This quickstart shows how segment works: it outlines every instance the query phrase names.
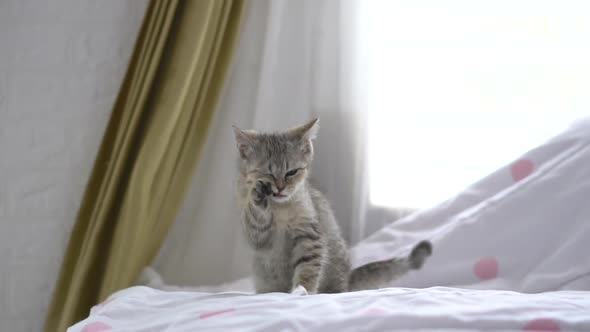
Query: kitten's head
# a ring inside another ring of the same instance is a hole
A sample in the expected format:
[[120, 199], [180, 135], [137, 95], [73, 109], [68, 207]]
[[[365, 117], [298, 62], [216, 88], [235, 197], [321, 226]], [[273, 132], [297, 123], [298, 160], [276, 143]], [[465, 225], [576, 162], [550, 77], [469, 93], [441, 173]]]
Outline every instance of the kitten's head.
[[234, 131], [240, 158], [240, 168], [248, 183], [252, 184], [261, 179], [267, 179], [272, 185], [272, 192], [271, 199], [279, 203], [288, 202], [306, 180], [313, 157], [313, 148], [312, 141], [316, 136], [319, 126], [318, 119], [314, 119], [305, 125], [276, 133], [260, 133], [249, 130], [242, 130], [234, 126]]

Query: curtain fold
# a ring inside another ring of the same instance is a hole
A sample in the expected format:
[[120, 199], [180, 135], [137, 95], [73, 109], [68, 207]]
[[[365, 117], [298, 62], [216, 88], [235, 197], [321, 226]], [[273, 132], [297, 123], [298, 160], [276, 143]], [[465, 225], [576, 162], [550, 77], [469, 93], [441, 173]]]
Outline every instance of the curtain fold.
[[87, 315], [90, 307], [104, 299], [113, 292], [131, 285], [142, 268], [149, 263], [157, 252], [170, 226], [175, 219], [197, 160], [203, 147], [233, 49], [243, 6], [242, 0], [202, 0], [196, 1], [152, 0], [147, 10], [126, 76], [117, 99], [78, 214], [63, 261], [46, 322], [45, 331], [62, 331]]

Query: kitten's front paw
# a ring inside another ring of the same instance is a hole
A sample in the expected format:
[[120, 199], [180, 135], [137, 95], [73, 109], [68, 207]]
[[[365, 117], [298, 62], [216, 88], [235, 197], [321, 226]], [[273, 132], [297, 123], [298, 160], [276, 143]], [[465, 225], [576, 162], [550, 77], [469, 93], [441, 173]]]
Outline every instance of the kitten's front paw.
[[295, 287], [291, 292], [292, 295], [297, 295], [299, 296], [308, 295], [308, 293], [305, 287], [301, 285], [299, 285]]
[[254, 204], [259, 207], [266, 208], [268, 204], [268, 197], [272, 192], [271, 184], [269, 182], [258, 180], [255, 187], [252, 190], [252, 199]]

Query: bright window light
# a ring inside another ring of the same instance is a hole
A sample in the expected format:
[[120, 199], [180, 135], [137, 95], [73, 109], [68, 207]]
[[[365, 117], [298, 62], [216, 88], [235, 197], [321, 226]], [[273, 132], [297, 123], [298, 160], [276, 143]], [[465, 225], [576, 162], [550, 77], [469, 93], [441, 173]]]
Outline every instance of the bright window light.
[[464, 0], [460, 1], [420, 0], [413, 1], [371, 0], [362, 2], [362, 22], [367, 39], [368, 77], [370, 197], [373, 204], [385, 206], [423, 208], [431, 206], [453, 196], [469, 185], [563, 130], [573, 121], [590, 113], [590, 1], [495, 0], [487, 1]]

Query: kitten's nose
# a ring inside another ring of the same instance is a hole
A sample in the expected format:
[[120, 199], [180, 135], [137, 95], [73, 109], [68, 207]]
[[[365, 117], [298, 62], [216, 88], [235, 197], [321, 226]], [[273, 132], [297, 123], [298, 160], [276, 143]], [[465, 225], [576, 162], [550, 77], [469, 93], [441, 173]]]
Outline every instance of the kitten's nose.
[[277, 181], [275, 184], [275, 185], [277, 189], [278, 193], [283, 192], [281, 191], [285, 189], [285, 183], [281, 181]]

